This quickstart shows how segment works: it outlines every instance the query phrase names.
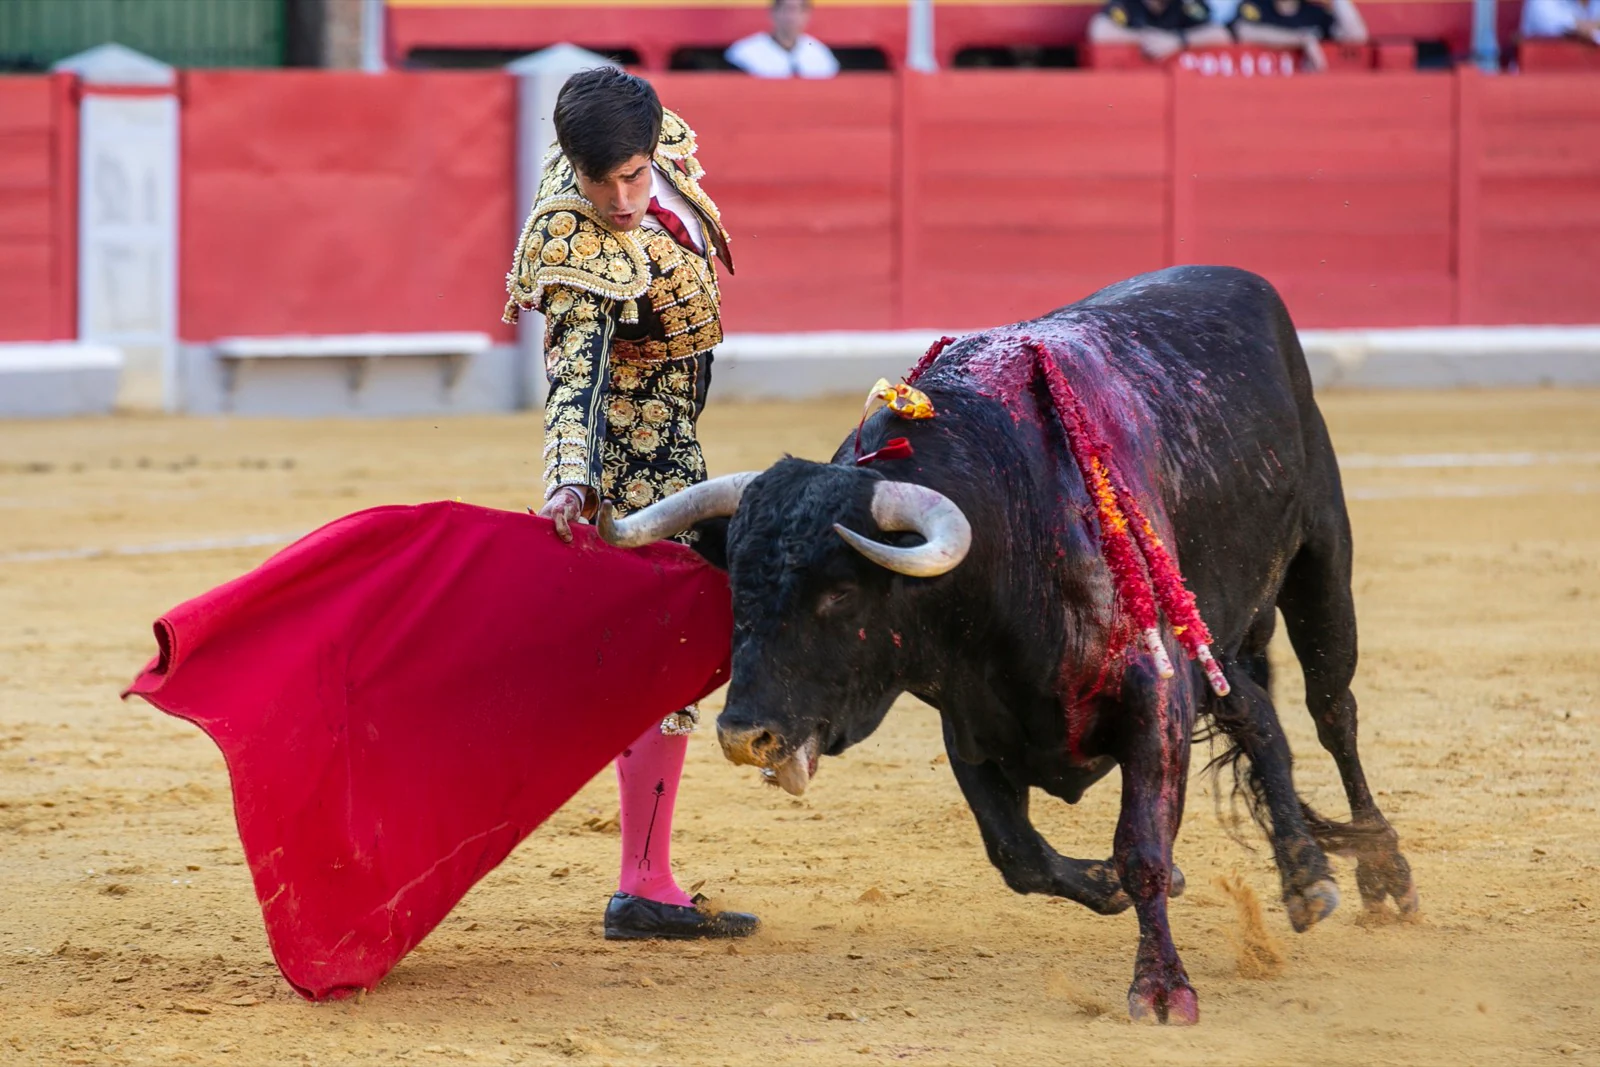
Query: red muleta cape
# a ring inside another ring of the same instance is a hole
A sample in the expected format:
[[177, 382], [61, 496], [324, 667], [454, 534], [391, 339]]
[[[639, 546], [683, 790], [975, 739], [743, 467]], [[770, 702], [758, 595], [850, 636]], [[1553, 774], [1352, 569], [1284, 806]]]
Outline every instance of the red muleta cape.
[[664, 543], [633, 552], [612, 548], [581, 526], [571, 546], [558, 541], [548, 520], [458, 503], [373, 508], [335, 521], [276, 554], [256, 569], [168, 612], [154, 624], [160, 653], [126, 691], [201, 727], [220, 746], [232, 783], [236, 818], [275, 959], [285, 978], [308, 999], [338, 997], [374, 987], [505, 855], [656, 720], [706, 695], [728, 678], [732, 610], [725, 576], [679, 544]]

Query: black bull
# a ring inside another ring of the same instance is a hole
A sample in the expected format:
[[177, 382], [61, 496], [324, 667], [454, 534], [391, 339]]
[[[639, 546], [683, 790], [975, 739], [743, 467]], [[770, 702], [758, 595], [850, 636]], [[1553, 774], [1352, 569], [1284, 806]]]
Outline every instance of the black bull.
[[[618, 544], [636, 544], [701, 523], [703, 552], [730, 572], [735, 620], [732, 680], [717, 732], [730, 760], [767, 767], [788, 790], [803, 791], [820, 755], [836, 755], [873, 733], [898, 695], [910, 692], [939, 710], [952, 769], [977, 821], [990, 858], [1014, 891], [1064, 896], [1105, 914], [1135, 908], [1141, 933], [1128, 1005], [1133, 1016], [1192, 1023], [1198, 1004], [1168, 931], [1167, 898], [1183, 890], [1171, 864], [1197, 717], [1223, 733], [1253, 809], [1271, 838], [1289, 917], [1298, 931], [1325, 917], [1339, 902], [1325, 850], [1354, 854], [1363, 903], [1414, 911], [1417, 895], [1395, 834], [1373, 800], [1356, 751], [1356, 625], [1350, 588], [1351, 537], [1336, 461], [1289, 314], [1260, 277], [1231, 268], [1183, 267], [1131, 279], [1036, 320], [964, 338], [941, 352], [917, 379], [938, 415], [914, 422], [880, 410], [824, 464], [786, 458], [761, 474], [720, 478], [603, 529]], [[1043, 358], [1061, 369], [1156, 530], [1178, 556], [1232, 690], [1218, 698], [1168, 635], [1176, 676], [1164, 680], [1131, 634], [1100, 550], [1098, 515], [1043, 379]], [[1349, 824], [1319, 818], [1295, 793], [1289, 750], [1271, 698], [1266, 653], [1279, 610], [1306, 678], [1306, 700], [1321, 742], [1337, 763], [1353, 815]], [[1110, 861], [1060, 856], [1029, 822], [1030, 786], [1071, 802], [1114, 767], [1122, 768], [1122, 803]], [[856, 457], [904, 436], [912, 453], [858, 465]]]

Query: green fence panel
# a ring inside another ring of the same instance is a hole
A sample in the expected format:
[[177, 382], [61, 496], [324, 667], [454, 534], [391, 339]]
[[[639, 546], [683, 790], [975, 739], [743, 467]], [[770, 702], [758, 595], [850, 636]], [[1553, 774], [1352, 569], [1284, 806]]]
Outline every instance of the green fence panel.
[[287, 0], [0, 0], [0, 69], [41, 70], [60, 59], [103, 43], [116, 42], [178, 67], [280, 67], [285, 60]]

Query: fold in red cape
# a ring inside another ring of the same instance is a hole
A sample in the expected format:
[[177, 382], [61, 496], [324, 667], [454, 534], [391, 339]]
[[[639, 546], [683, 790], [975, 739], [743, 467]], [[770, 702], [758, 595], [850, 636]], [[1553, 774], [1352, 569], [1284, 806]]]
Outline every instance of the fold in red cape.
[[236, 818], [275, 959], [285, 978], [307, 998], [336, 997], [371, 988], [452, 909], [465, 892], [652, 723], [709, 693], [727, 677], [731, 629], [730, 599], [725, 576], [676, 543], [626, 551], [606, 546], [585, 526], [570, 546], [559, 541], [547, 519], [457, 504], [375, 508], [338, 520], [283, 550], [255, 570], [170, 611], [154, 624], [160, 653], [127, 691], [204, 729], [222, 750], [232, 782]]

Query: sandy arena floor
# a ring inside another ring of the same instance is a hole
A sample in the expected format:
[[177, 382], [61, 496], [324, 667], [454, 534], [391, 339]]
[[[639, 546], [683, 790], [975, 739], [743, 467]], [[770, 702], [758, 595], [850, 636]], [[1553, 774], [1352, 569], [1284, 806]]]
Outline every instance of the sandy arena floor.
[[[1324, 403], [1345, 464], [1358, 541], [1357, 584], [1365, 656], [1357, 681], [1366, 767], [1415, 867], [1425, 915], [1419, 924], [1363, 921], [1350, 869], [1340, 868], [1345, 906], [1306, 936], [1289, 932], [1268, 851], [1231, 842], [1199, 782], [1176, 854], [1192, 888], [1172, 909], [1175, 935], [1201, 997], [1202, 1025], [1188, 1030], [1130, 1026], [1122, 1008], [1136, 934], [1132, 913], [1106, 919], [1064, 902], [1010, 894], [989, 864], [941, 752], [934, 714], [908, 700], [871, 742], [826, 765], [805, 800], [793, 800], [722, 761], [710, 730], [693, 739], [676, 847], [681, 872], [723, 902], [760, 911], [766, 932], [737, 948], [606, 944], [598, 921], [615, 872], [616, 835], [584, 828], [616, 810], [613, 780], [605, 773], [495, 871], [378, 991], [362, 1000], [319, 1006], [300, 1001], [275, 974], [235, 834], [222, 760], [199, 730], [115, 695], [154, 650], [148, 623], [165, 608], [249, 568], [271, 547], [61, 557], [66, 552], [298, 533], [369, 504], [452, 498], [520, 508], [537, 478], [538, 426], [532, 417], [390, 422], [292, 422], [142, 419], [0, 425], [0, 1062], [8, 1064], [270, 1063], [969, 1064], [1002, 1063], [1600, 1063], [1600, 858], [1596, 735], [1600, 713], [1600, 392], [1332, 395]], [[703, 428], [714, 472], [763, 465], [784, 451], [824, 458], [855, 417], [855, 403], [713, 408]], [[1035, 805], [1040, 826], [1065, 853], [1107, 856], [1117, 807], [1114, 775], [1075, 809], [1047, 799]], [[1235, 871], [1260, 899], [1286, 962], [1276, 977], [1241, 977], [1237, 910], [1216, 880]], [[1285, 668], [1278, 688], [1304, 791], [1318, 806], [1342, 811], [1342, 796]]]

